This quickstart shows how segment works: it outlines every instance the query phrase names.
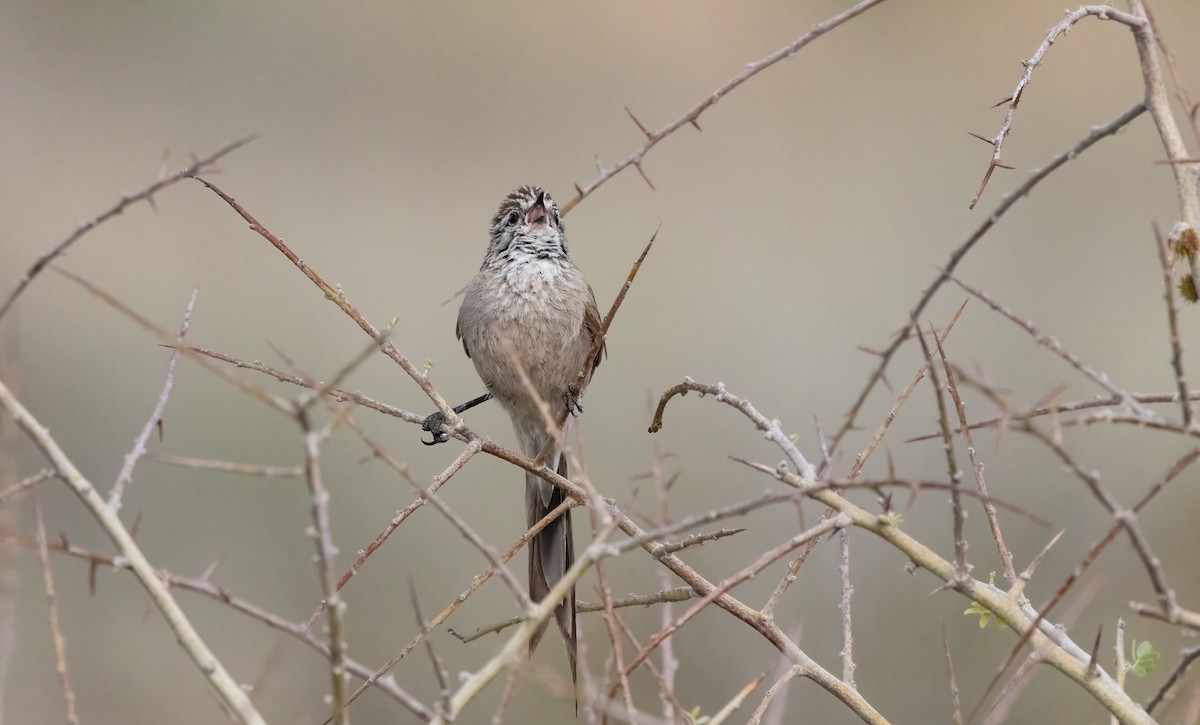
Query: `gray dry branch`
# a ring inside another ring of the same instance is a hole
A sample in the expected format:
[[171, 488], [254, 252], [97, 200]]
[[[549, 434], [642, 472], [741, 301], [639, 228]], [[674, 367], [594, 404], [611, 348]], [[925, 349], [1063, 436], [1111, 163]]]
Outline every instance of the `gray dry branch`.
[[[852, 527], [869, 532], [941, 582], [935, 592], [955, 591], [1012, 627], [1018, 641], [976, 708], [977, 713], [1018, 653], [1031, 650], [1014, 683], [1039, 663], [1048, 663], [1090, 694], [1121, 723], [1151, 723], [1150, 711], [1197, 656], [1193, 649], [1144, 711], [1105, 670], [1095, 647], [1082, 648], [1046, 617], [1121, 530], [1126, 531], [1158, 597], [1157, 606], [1134, 605], [1135, 611], [1187, 628], [1200, 626], [1200, 614], [1181, 607], [1136, 515], [1165, 485], [1200, 458], [1196, 449], [1182, 458], [1131, 508], [1125, 508], [1059, 441], [1060, 412], [1119, 405], [1128, 410], [1076, 421], [1133, 423], [1156, 431], [1198, 436], [1189, 402], [1198, 395], [1186, 387], [1167, 253], [1160, 242], [1160, 262], [1167, 285], [1174, 373], [1184, 419], [1177, 425], [1146, 406], [1159, 401], [1127, 391], [983, 294], [967, 288], [1112, 395], [1108, 399], [1050, 406], [982, 422], [969, 422], [958, 388], [959, 376], [942, 346], [955, 321], [933, 339], [948, 384], [949, 404], [927, 347], [921, 365], [844, 477], [833, 477], [834, 455], [901, 345], [913, 335], [902, 334], [888, 347], [828, 448], [822, 438], [820, 472], [775, 420], [723, 387], [687, 380], [663, 394], [650, 431], [659, 430], [666, 405], [676, 396], [697, 391], [737, 410], [785, 454], [786, 465], [751, 467], [792, 488], [743, 499], [693, 516], [673, 516], [667, 504], [671, 484], [656, 448], [654, 466], [658, 511], [647, 532], [591, 482], [578, 450], [569, 450], [577, 478], [569, 480], [546, 468], [540, 456], [524, 457], [472, 431], [445, 401], [426, 372], [420, 370], [344, 296], [237, 202], [200, 176], [244, 140], [155, 183], [84, 225], [34, 264], [0, 308], [1, 317], [37, 274], [91, 229], [182, 178], [196, 178], [244, 219], [372, 339], [366, 350], [326, 382], [182, 344], [183, 334], [163, 331], [78, 277], [64, 273], [174, 348], [163, 390], [106, 503], [44, 429], [0, 382], [0, 401], [53, 466], [0, 492], [0, 503], [54, 476], [67, 482], [113, 541], [120, 556], [110, 557], [47, 541], [39, 514], [36, 542], [43, 559], [56, 646], [60, 638], [47, 553], [57, 551], [135, 573], [184, 647], [234, 717], [245, 722], [262, 722], [254, 706], [201, 640], [172, 597], [169, 587], [190, 589], [304, 642], [327, 660], [332, 682], [332, 721], [348, 723], [350, 705], [369, 687], [379, 687], [423, 722], [452, 723], [491, 681], [507, 681], [493, 721], [500, 722], [520, 675], [519, 666], [532, 634], [591, 567], [596, 567], [601, 599], [578, 610], [603, 612], [613, 656], [586, 714], [639, 719], [630, 678], [644, 665], [655, 680], [667, 723], [688, 715], [674, 690], [680, 666], [670, 639], [715, 604], [781, 652], [782, 668], [750, 719], [758, 723], [794, 677], [807, 677], [868, 723], [888, 722], [855, 685], [848, 534]], [[124, 491], [167, 402], [178, 356], [198, 363], [242, 393], [295, 420], [303, 444], [304, 466], [271, 467], [168, 456], [153, 457], [162, 462], [236, 474], [303, 478], [308, 486], [322, 601], [306, 624], [292, 622], [247, 603], [203, 578], [188, 580], [151, 567], [116, 514]], [[1046, 605], [1036, 610], [1025, 597], [1025, 586], [1061, 535], [1054, 536], [1019, 576], [1015, 574], [983, 472], [970, 431], [986, 425], [1017, 428], [1045, 444], [1078, 477], [1112, 517], [1113, 525]], [[417, 608], [417, 633], [378, 669], [352, 660], [345, 651], [342, 590], [398, 527], [428, 502], [489, 561], [458, 595], [427, 621]], [[1183, 223], [1200, 228], [1200, 177], [1175, 124], [1158, 60], [1159, 38], [1142, 0], [1129, 0], [1129, 13], [1102, 6], [1082, 6], [1048, 31], [1009, 99], [1006, 119], [991, 143], [993, 155], [973, 207], [996, 169], [1020, 99], [1051, 44], [1087, 16], [1118, 21], [1133, 32], [1145, 83], [1145, 98], [1034, 172], [960, 245], [909, 314], [913, 329], [931, 300], [967, 254], [1019, 200], [1057, 169], [1149, 110], [1176, 178]], [[399, 510], [338, 580], [321, 446], [340, 427], [351, 428], [376, 460], [383, 461], [418, 491], [411, 504]], [[420, 426], [424, 417], [339, 387], [348, 373], [378, 348], [399, 365], [445, 417], [447, 434], [466, 445], [427, 485], [416, 481], [400, 460], [367, 435], [349, 411], [360, 405]], [[500, 554], [439, 496], [438, 490], [482, 452], [541, 477], [567, 494], [568, 499]], [[836, 533], [841, 537], [842, 677], [833, 675], [798, 646], [799, 635], [784, 633], [773, 615], [813, 546]], [[935, 385], [950, 479], [947, 483], [899, 479], [889, 465], [887, 481], [864, 481], [857, 478], [926, 373]], [[447, 630], [464, 642], [509, 629], [500, 651], [454, 681], [445, 675], [429, 637], [495, 573], [513, 593], [520, 616], [465, 636]], [[726, 578], [713, 582], [679, 557], [687, 548], [724, 538], [742, 529], [705, 530], [672, 542], [666, 538], [780, 503], [798, 509], [802, 523]], [[531, 602], [507, 564], [532, 536], [573, 507], [586, 507], [592, 515], [594, 538], [543, 602]], [[563, 207], [564, 214], [621, 171], [633, 167], [650, 183], [641, 162], [659, 142], [689, 124], [746, 81], [884, 0], [864, 0], [754, 63], [675, 120], [653, 132], [626, 109], [646, 139], [638, 149], [582, 187]], [[903, 530], [888, 487], [907, 488], [914, 501], [921, 490], [950, 490], [952, 498], [954, 553], [952, 562]], [[1011, 588], [1006, 591], [971, 576], [963, 524], [965, 499], [982, 504]], [[614, 598], [600, 562], [641, 548], [660, 576], [661, 592]], [[389, 670], [423, 642], [431, 655], [439, 691], [433, 708], [401, 689]], [[782, 579], [758, 610], [739, 599], [736, 589], [785, 557], [791, 560]], [[619, 612], [623, 606], [662, 606], [659, 631], [641, 641]], [[304, 389], [294, 400], [280, 398], [213, 360], [274, 377]], [[764, 680], [766, 673], [747, 684], [730, 685], [710, 722], [725, 722]], [[961, 489], [952, 435], [963, 436], [977, 484], [976, 492]], [[589, 367], [658, 232], [634, 264], [603, 324]], [[844, 497], [844, 490], [863, 488], [879, 493], [884, 512], [873, 514]], [[949, 641], [943, 641], [956, 722], [963, 719]], [[806, 527], [801, 504], [810, 499], [827, 507], [826, 516]], [[547, 428], [559, 436], [566, 414], [544, 406]], [[318, 401], [329, 406], [330, 420], [319, 427], [310, 412]], [[70, 717], [73, 698], [61, 649], [58, 657]], [[1031, 421], [1041, 415], [1052, 415], [1056, 435], [1047, 435]], [[354, 693], [346, 691], [350, 673], [364, 680]], [[324, 617], [328, 639], [309, 632]], [[688, 602], [686, 610], [676, 615], [667, 602]], [[1015, 683], [1001, 692], [1001, 699], [1020, 691]], [[584, 685], [593, 680], [582, 656]], [[1200, 282], [1192, 259], [1192, 283]]]
[[218, 694], [221, 700], [241, 722], [256, 724], [265, 722], [241, 687], [229, 674], [206, 644], [181, 609], [116, 514], [107, 504], [90, 481], [82, 474], [50, 434], [10, 392], [0, 381], [0, 403], [51, 463], [61, 479], [65, 481], [125, 558], [181, 645]]

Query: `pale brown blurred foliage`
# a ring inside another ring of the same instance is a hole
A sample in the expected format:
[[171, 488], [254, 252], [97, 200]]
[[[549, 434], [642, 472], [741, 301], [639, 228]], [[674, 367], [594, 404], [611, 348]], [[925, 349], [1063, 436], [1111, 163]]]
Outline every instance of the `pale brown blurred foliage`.
[[[0, 93], [5, 107], [0, 157], [0, 290], [6, 293], [27, 264], [84, 220], [153, 180], [166, 149], [169, 170], [250, 132], [261, 138], [222, 162], [217, 181], [380, 325], [397, 317], [393, 341], [456, 403], [482, 391], [453, 334], [455, 304], [442, 305], [476, 270], [496, 202], [517, 183], [539, 183], [561, 197], [642, 142], [623, 106], [653, 129], [680, 114], [744, 67], [845, 7], [841, 2], [734, 4], [716, 2], [336, 5], [15, 2], [6, 3], [0, 30]], [[976, 211], [966, 210], [991, 152], [966, 131], [994, 134], [1025, 59], [1063, 8], [1034, 0], [988, 3], [889, 1], [751, 81], [659, 147], [644, 162], [656, 192], [630, 170], [584, 201], [567, 219], [572, 252], [606, 307], [650, 233], [661, 223], [657, 245], [616, 321], [581, 422], [591, 478], [605, 494], [651, 511], [647, 401], [685, 376], [724, 382], [794, 433], [809, 458], [819, 458], [813, 420], [835, 429], [876, 361], [856, 347], [882, 348], [947, 256], [1024, 175], [1142, 97], [1131, 34], [1114, 23], [1086, 22], [1054, 47], [1025, 94], [1003, 158], [1018, 170], [997, 172]], [[1174, 186], [1148, 116], [1059, 171], [994, 229], [958, 270], [1131, 391], [1174, 390], [1151, 220], [1170, 228], [1179, 215]], [[61, 262], [173, 330], [195, 285], [200, 290], [189, 341], [241, 357], [279, 362], [272, 345], [320, 379], [362, 350], [363, 334], [210, 192], [186, 182], [91, 233]], [[145, 333], [58, 276], [45, 275], [0, 325], [20, 325], [23, 399], [85, 472], [106, 491], [160, 389], [168, 354]], [[290, 619], [304, 620], [318, 601], [304, 484], [188, 471], [142, 461], [126, 496], [124, 520], [143, 514], [137, 539], [155, 565], [193, 576], [219, 558], [216, 582]], [[961, 615], [968, 604], [924, 573], [909, 577], [895, 551], [859, 531], [851, 534], [857, 687], [894, 722], [948, 722], [950, 697], [939, 631], [945, 622], [964, 702], [971, 705], [1013, 643], [1012, 634]], [[100, 570], [91, 596], [86, 563], [55, 558], [55, 586], [83, 722], [215, 722], [222, 714], [130, 575]], [[455, 596], [486, 561], [428, 509], [405, 524], [346, 590], [349, 654], [370, 665], [386, 660], [414, 631], [405, 582], [412, 577], [427, 611]], [[976, 434], [993, 495], [1037, 512], [1052, 528], [1001, 513], [1019, 570], [1060, 527], [1067, 531], [1028, 589], [1035, 603], [1049, 597], [1109, 523], [1105, 512], [1045, 450], [1014, 434]], [[312, 722], [326, 716], [327, 665], [315, 653], [276, 634], [208, 600], [177, 594], [193, 621], [271, 722]], [[295, 466], [303, 451], [291, 425], [183, 360], [166, 416], [161, 452]], [[751, 497], [772, 482], [725, 459], [728, 453], [774, 463], [780, 455], [730, 411], [690, 398], [677, 402], [659, 442], [676, 456], [672, 509], [678, 516]], [[1066, 401], [1101, 392], [984, 305], [970, 303], [946, 350], [955, 361], [981, 370], [1025, 407], [1062, 382]], [[681, 702], [711, 714], [760, 672], [776, 667], [778, 652], [729, 616], [708, 611], [676, 637]], [[340, 571], [412, 496], [411, 489], [343, 435], [325, 453]], [[3, 720], [19, 725], [63, 718], [35, 552], [22, 552], [15, 661], [8, 674]], [[1065, 433], [1068, 447], [1128, 504], [1189, 446], [1180, 437], [1097, 426]], [[1109, 577], [1070, 631], [1081, 644], [1125, 614], [1128, 638], [1153, 641], [1169, 669], [1182, 642], [1175, 628], [1129, 615], [1126, 600], [1154, 598], [1143, 569], [1121, 538], [1088, 575]], [[802, 623], [801, 648], [839, 673], [837, 547], [820, 546], [776, 614], [786, 630]], [[482, 456], [441, 492], [487, 540], [503, 546], [521, 533], [520, 473]], [[1189, 471], [1141, 516], [1183, 602], [1200, 601], [1194, 558], [1200, 475]], [[689, 553], [688, 562], [718, 580], [797, 531], [794, 511], [775, 508], [733, 522], [749, 531]], [[932, 393], [921, 387], [885, 442], [905, 476], [945, 478], [940, 443], [900, 444], [937, 426]], [[1012, 722], [1100, 721], [1100, 707], [1046, 667], [1012, 708]], [[1193, 92], [1200, 93], [1200, 3], [1160, 0], [1152, 6]], [[357, 416], [425, 481], [455, 454], [418, 445], [418, 429], [362, 411]], [[50, 533], [105, 552], [107, 542], [60, 483], [42, 484]], [[429, 412], [429, 401], [381, 355], [347, 384], [410, 411]], [[929, 492], [905, 518], [904, 528], [945, 554], [952, 550], [946, 496]], [[786, 722], [854, 722], [829, 694], [800, 679], [791, 685]], [[453, 626], [466, 632], [515, 614], [510, 595], [493, 581], [456, 613]], [[524, 683], [507, 721], [571, 721], [571, 705]], [[660, 589], [658, 572], [637, 554], [607, 565], [614, 594]], [[461, 645], [441, 631], [434, 638], [452, 676], [487, 659], [501, 639]], [[977, 577], [1000, 567], [977, 504], [966, 522]], [[395, 671], [402, 685], [432, 702], [435, 685], [425, 657], [409, 657]], [[391, 701], [370, 692], [351, 709], [359, 723], [408, 718]], [[504, 413], [487, 406], [467, 415], [473, 430], [512, 443]], [[594, 669], [608, 647], [600, 619], [581, 619]], [[1185, 361], [1200, 356], [1196, 308], [1181, 314]], [[965, 297], [947, 287], [925, 314], [941, 325]], [[783, 569], [779, 565], [737, 591], [761, 602]], [[893, 402], [881, 387], [859, 420], [872, 430]], [[485, 722], [502, 688], [495, 683], [461, 722]], [[901, 386], [918, 364], [913, 348], [893, 362], [891, 382]], [[659, 628], [657, 611], [626, 610], [642, 637]], [[1162, 670], [1127, 686], [1143, 702], [1161, 682]], [[635, 700], [656, 711], [654, 683], [636, 678]], [[858, 431], [839, 454], [844, 471], [867, 436]], [[538, 651], [537, 664], [563, 666], [557, 642]], [[18, 461], [23, 476], [43, 461], [27, 446]], [[967, 398], [972, 419], [992, 414], [982, 398]], [[16, 514], [22, 531], [33, 530], [25, 503]], [[595, 600], [594, 579], [585, 579], [579, 597]], [[886, 473], [882, 454], [865, 473]]]

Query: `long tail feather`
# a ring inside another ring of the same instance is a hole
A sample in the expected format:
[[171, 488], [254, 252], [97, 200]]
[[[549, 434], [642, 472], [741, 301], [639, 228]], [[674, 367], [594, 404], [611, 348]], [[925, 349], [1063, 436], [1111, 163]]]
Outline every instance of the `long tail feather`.
[[[574, 560], [571, 512], [567, 511], [535, 536], [529, 544], [529, 595], [532, 600], [541, 602], [572, 565]], [[526, 473], [526, 497], [527, 523], [531, 527], [565, 500], [565, 494], [531, 473]], [[577, 643], [575, 586], [555, 610], [555, 618], [564, 639], [573, 682], [577, 682]], [[532, 656], [548, 625], [548, 621], [542, 624], [530, 640], [529, 651]], [[563, 455], [557, 468], [559, 475], [567, 477], [567, 461]]]

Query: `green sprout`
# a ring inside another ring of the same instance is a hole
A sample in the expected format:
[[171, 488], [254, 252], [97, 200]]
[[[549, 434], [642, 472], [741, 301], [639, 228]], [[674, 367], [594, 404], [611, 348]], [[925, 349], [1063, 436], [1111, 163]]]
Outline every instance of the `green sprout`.
[[1156, 651], [1149, 641], [1138, 642], [1133, 639], [1131, 650], [1131, 661], [1126, 663], [1126, 670], [1131, 674], [1140, 678], [1153, 671], [1160, 657], [1160, 652]]
[[[977, 601], [972, 601], [971, 606], [964, 611], [964, 615], [970, 615], [974, 614], [979, 616], [979, 627], [982, 629], [986, 627], [994, 615], [992, 612]], [[1008, 626], [1006, 622], [998, 617], [996, 617], [996, 621], [1001, 628], [1005, 628]]]

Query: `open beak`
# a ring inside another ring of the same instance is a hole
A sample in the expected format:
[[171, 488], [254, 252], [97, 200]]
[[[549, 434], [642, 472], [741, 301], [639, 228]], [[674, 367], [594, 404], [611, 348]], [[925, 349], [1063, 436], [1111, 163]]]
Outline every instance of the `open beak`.
[[539, 225], [548, 225], [548, 220], [547, 211], [545, 205], [545, 192], [540, 193], [533, 206], [525, 213], [524, 222], [526, 226], [535, 227]]

